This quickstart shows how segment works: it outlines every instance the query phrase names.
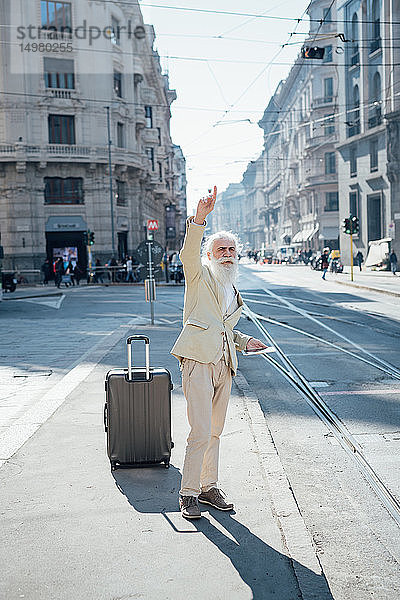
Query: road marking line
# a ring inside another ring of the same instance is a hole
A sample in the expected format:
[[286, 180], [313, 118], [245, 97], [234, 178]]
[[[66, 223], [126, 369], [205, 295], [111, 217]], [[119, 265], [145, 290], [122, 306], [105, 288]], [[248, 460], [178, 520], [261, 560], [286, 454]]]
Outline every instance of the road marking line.
[[368, 390], [334, 391], [325, 392], [321, 391], [320, 394], [323, 395], [333, 395], [331, 396], [338, 395], [381, 395], [400, 394], [400, 388], [392, 388], [394, 389], [373, 390], [375, 389]]
[[61, 297], [55, 298], [30, 298], [14, 300], [17, 302], [27, 302], [37, 304], [56, 309], [60, 309], [61, 305], [65, 298], [65, 294], [62, 294]]
[[[120, 340], [126, 338], [126, 332], [119, 327], [104, 337], [92, 348], [85, 353], [76, 361], [70, 370], [61, 380], [45, 393], [41, 400], [35, 403], [0, 436], [0, 467], [17, 452], [32, 435], [45, 423], [64, 402], [73, 391], [93, 370]], [[137, 316], [128, 322], [127, 326], [139, 325]]]

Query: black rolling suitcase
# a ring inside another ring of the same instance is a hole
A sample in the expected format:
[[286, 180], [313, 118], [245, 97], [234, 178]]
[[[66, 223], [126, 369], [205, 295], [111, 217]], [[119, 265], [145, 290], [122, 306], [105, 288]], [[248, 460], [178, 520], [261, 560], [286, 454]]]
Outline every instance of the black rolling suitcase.
[[[169, 370], [150, 367], [149, 348], [149, 338], [141, 335], [134, 335], [127, 338], [128, 360], [128, 369], [112, 369], [107, 373], [105, 382], [106, 400], [104, 411], [104, 422], [107, 435], [107, 449], [112, 471], [119, 467], [157, 464], [164, 463], [165, 467], [169, 467], [171, 451], [173, 444], [171, 440], [171, 391], [173, 387]], [[146, 356], [146, 368], [132, 367], [132, 341], [141, 340], [145, 342]]]

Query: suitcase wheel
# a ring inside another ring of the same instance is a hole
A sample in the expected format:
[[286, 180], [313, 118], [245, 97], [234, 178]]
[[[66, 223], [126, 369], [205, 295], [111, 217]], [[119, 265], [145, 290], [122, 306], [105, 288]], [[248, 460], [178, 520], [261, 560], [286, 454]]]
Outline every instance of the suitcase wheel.
[[112, 472], [116, 470], [117, 468], [117, 466], [115, 462], [111, 462], [111, 470]]
[[168, 469], [169, 469], [170, 465], [170, 462], [169, 461], [165, 461], [165, 468]]

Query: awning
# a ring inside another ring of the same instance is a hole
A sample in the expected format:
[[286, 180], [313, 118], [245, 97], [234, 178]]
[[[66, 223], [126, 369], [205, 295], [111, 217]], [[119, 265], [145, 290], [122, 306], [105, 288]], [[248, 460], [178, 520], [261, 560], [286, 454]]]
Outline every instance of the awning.
[[314, 236], [319, 230], [319, 224], [317, 224], [313, 229], [308, 231], [307, 236], [304, 240], [304, 241], [308, 241], [312, 239]]
[[318, 224], [312, 229], [304, 229], [296, 233], [292, 239], [292, 243], [298, 243], [305, 242], [309, 240], [316, 234], [319, 229], [319, 225]]
[[303, 241], [303, 231], [299, 231], [294, 235], [292, 239], [292, 243], [299, 243]]

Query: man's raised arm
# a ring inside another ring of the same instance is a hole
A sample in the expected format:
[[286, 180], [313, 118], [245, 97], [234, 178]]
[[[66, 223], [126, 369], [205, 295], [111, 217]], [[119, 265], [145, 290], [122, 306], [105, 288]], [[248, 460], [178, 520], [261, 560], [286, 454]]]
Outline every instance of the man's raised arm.
[[198, 204], [196, 214], [194, 218], [192, 217], [188, 219], [186, 227], [186, 232], [183, 246], [180, 252], [180, 257], [183, 264], [186, 282], [195, 279], [201, 272], [201, 258], [200, 256], [201, 244], [206, 224], [205, 219], [212, 211], [215, 205], [217, 189], [214, 185], [214, 190], [212, 195], [201, 199]]

